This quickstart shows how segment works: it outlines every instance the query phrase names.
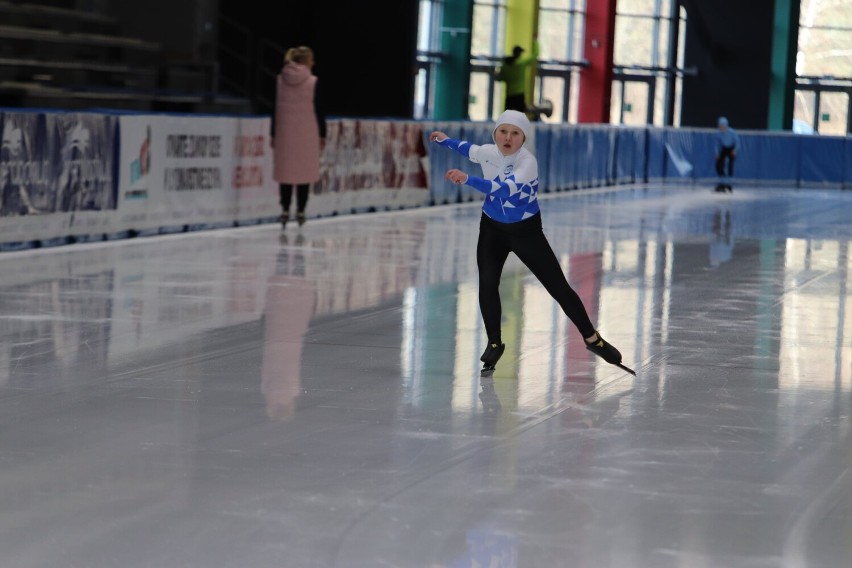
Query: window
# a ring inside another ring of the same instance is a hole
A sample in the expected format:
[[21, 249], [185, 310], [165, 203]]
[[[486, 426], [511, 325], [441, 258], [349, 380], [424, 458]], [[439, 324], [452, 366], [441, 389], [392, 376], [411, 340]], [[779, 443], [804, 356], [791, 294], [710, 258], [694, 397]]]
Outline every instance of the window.
[[816, 132], [826, 135], [846, 135], [852, 132], [852, 42], [852, 4], [845, 0], [802, 0], [800, 7], [798, 46], [796, 61], [797, 88], [794, 99], [794, 132]]
[[611, 123], [636, 125], [647, 124], [661, 125], [679, 123], [676, 115], [682, 63], [682, 42], [675, 41], [682, 33], [685, 22], [685, 11], [680, 9], [677, 13], [678, 3], [667, 0], [618, 0], [615, 27], [613, 102], [611, 114]]
[[535, 105], [543, 105], [546, 101], [553, 105], [553, 111], [550, 117], [542, 116], [543, 122], [577, 122], [580, 70], [583, 64], [583, 51], [585, 20], [585, 0], [541, 0], [538, 24], [539, 38], [541, 49], [534, 101]]
[[[540, 0], [538, 40], [541, 48], [534, 94], [528, 104], [539, 106], [547, 103], [553, 107], [550, 116], [541, 116], [542, 120], [548, 122], [577, 122], [579, 71], [582, 65], [585, 0]], [[508, 9], [504, 2], [488, 2], [476, 0], [474, 4], [474, 17], [471, 56], [472, 62], [470, 116], [471, 120], [490, 120], [503, 111], [505, 99], [504, 84], [494, 79], [497, 68], [505, 55], [505, 27]]]
[[429, 116], [434, 98], [432, 90], [435, 66], [440, 62], [440, 37], [441, 5], [440, 0], [420, 0], [415, 85], [415, 96], [413, 114], [414, 118], [422, 119]]
[[[686, 13], [675, 0], [617, 0], [613, 97], [619, 99], [612, 113], [613, 121], [629, 124], [678, 124], [679, 100], [683, 61], [683, 45], [677, 37], [683, 37]], [[540, 52], [534, 91], [527, 103], [541, 107], [552, 106], [552, 115], [540, 117], [545, 122], [577, 122], [580, 74], [586, 64], [583, 51], [587, 0], [539, 0], [538, 33]], [[509, 15], [505, 0], [474, 0], [471, 36], [471, 69], [468, 114], [471, 120], [483, 121], [495, 118], [504, 108], [505, 84], [495, 79], [497, 69], [506, 55], [506, 22]], [[424, 118], [431, 116], [434, 70], [442, 61], [440, 32], [443, 0], [420, 0], [420, 17], [416, 85], [415, 117]]]
[[852, 79], [852, 4], [847, 0], [801, 0], [796, 71], [797, 75], [808, 77], [828, 77]]
[[505, 2], [494, 2], [474, 1], [471, 53], [471, 70], [469, 115], [471, 120], [488, 121], [502, 111], [504, 102], [504, 92], [503, 83], [494, 80], [496, 69], [504, 56], [505, 28], [507, 9]]

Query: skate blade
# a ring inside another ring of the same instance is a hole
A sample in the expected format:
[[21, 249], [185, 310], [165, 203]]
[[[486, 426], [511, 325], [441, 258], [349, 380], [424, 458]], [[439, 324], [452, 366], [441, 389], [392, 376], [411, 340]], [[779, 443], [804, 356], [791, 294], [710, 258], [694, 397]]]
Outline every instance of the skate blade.
[[481, 369], [480, 373], [480, 377], [489, 377], [493, 376], [494, 372], [495, 372], [496, 368], [495, 366], [485, 366]]
[[617, 363], [616, 366], [626, 371], [631, 374], [631, 375], [636, 376], [636, 372], [630, 368], [620, 363]]

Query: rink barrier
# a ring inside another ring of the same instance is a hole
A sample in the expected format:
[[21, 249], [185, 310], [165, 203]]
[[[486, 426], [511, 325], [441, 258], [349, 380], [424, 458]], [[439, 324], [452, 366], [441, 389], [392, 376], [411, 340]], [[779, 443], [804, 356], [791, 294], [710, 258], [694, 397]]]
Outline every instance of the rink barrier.
[[[0, 162], [0, 251], [277, 222], [280, 211], [278, 187], [274, 180], [269, 117], [104, 111], [68, 112], [45, 109], [0, 109], [2, 144]], [[475, 201], [483, 198], [474, 188], [447, 183], [443, 174], [452, 167], [478, 174], [478, 167], [454, 152], [430, 143], [427, 135], [435, 129], [476, 144], [490, 143], [493, 123], [330, 118], [319, 183], [313, 183], [308, 216], [321, 217]], [[542, 193], [634, 183], [714, 184], [717, 180], [714, 168], [715, 130], [702, 129], [549, 124], [535, 123], [529, 146], [538, 158]], [[752, 186], [810, 188], [852, 188], [852, 138], [740, 131], [740, 145], [735, 166], [735, 183]]]

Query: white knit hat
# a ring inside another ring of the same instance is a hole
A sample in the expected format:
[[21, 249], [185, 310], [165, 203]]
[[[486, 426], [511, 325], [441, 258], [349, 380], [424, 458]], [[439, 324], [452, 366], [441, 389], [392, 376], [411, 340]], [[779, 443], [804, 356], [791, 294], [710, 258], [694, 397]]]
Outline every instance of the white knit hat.
[[496, 144], [496, 140], [494, 137], [495, 130], [502, 124], [508, 124], [518, 127], [523, 133], [525, 138], [524, 143], [526, 143], [530, 138], [531, 125], [527, 117], [524, 113], [514, 110], [506, 110], [497, 118], [495, 128], [492, 132], [492, 137]]

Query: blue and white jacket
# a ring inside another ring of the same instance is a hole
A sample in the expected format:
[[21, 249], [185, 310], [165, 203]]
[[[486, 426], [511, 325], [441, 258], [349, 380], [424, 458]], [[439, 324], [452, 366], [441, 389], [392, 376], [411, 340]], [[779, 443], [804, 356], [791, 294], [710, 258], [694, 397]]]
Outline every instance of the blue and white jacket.
[[540, 211], [537, 198], [539, 182], [536, 157], [524, 147], [512, 155], [504, 156], [495, 144], [475, 145], [465, 141], [446, 138], [440, 144], [455, 150], [482, 168], [483, 177], [468, 176], [467, 184], [486, 195], [482, 211], [490, 218], [501, 223], [515, 223], [532, 217]]

